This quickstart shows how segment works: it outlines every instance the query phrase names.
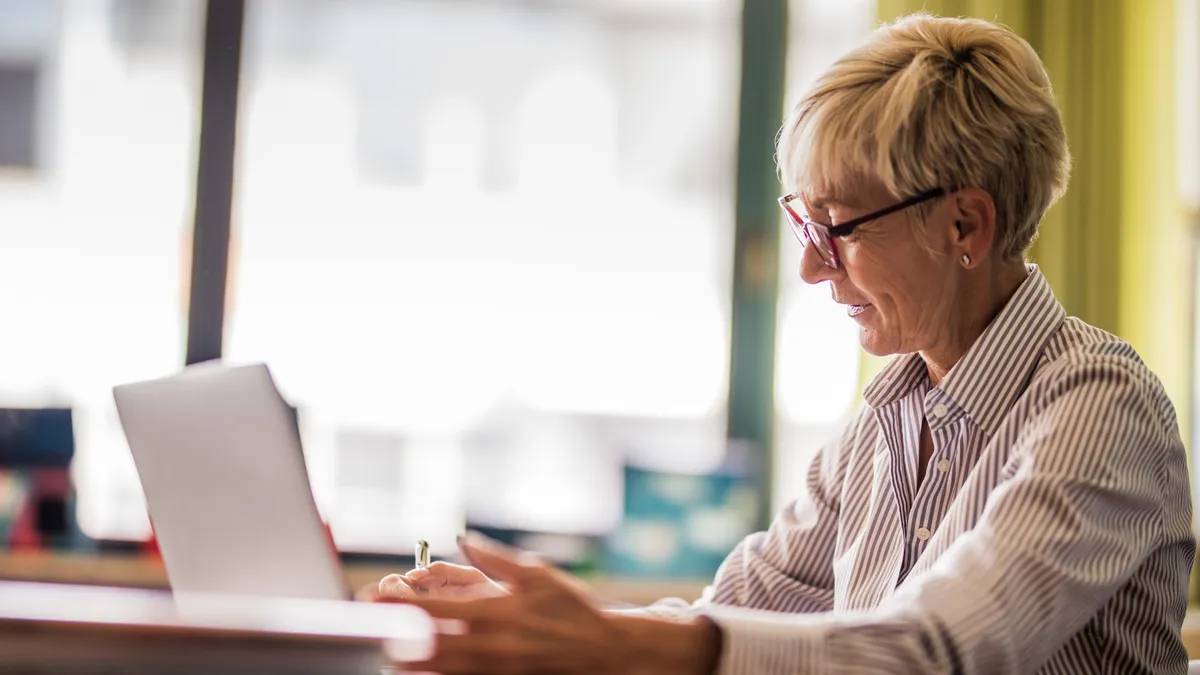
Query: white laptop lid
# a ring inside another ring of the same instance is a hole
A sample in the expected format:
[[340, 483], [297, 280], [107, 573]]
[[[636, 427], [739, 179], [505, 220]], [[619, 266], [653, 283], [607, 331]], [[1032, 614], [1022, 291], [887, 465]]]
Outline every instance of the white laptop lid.
[[134, 458], [170, 583], [177, 599], [186, 594], [232, 594], [334, 600], [350, 598], [336, 553], [315, 506], [292, 412], [279, 393], [266, 365], [232, 367], [212, 363], [195, 366], [166, 379], [123, 385], [113, 388], [117, 409]]

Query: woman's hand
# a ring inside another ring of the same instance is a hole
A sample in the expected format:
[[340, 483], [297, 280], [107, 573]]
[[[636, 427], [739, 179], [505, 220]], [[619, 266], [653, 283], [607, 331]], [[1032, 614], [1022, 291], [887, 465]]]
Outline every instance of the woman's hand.
[[437, 635], [435, 654], [426, 662], [401, 664], [406, 670], [457, 675], [508, 673], [594, 674], [652, 672], [711, 673], [719, 650], [719, 631], [705, 619], [686, 623], [673, 623], [602, 613], [574, 580], [540, 561], [533, 561], [477, 536], [461, 545], [462, 551], [478, 569], [470, 571], [507, 582], [511, 593], [465, 601], [406, 595], [386, 598], [423, 608], [442, 625], [456, 624], [466, 630]]
[[395, 573], [382, 579], [378, 585], [378, 599], [401, 599], [422, 596], [433, 599], [459, 601], [508, 596], [508, 590], [490, 579], [482, 572], [475, 568], [438, 561], [423, 569], [417, 569], [402, 575]]

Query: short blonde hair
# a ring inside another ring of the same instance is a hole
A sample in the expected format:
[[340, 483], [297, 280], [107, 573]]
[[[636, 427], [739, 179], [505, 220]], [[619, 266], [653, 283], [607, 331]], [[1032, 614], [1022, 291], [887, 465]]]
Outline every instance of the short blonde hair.
[[974, 186], [989, 192], [996, 206], [996, 251], [1005, 259], [1020, 259], [1033, 240], [1043, 215], [1067, 188], [1071, 161], [1061, 117], [1055, 103], [1048, 75], [1032, 46], [1008, 29], [977, 19], [939, 18], [922, 13], [904, 17], [875, 31], [867, 43], [841, 58], [822, 75], [793, 110], [780, 133], [777, 148], [781, 179], [789, 189], [838, 194], [838, 189], [864, 178], [879, 180], [898, 199], [936, 188], [955, 190]]

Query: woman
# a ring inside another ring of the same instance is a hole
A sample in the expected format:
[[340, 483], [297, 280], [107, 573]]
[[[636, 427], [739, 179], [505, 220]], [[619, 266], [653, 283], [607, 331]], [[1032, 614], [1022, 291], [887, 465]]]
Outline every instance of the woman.
[[467, 623], [466, 633], [441, 636], [431, 660], [411, 667], [442, 672], [927, 673], [1184, 673], [1187, 661], [1180, 634], [1194, 549], [1187, 467], [1173, 409], [1159, 382], [1125, 342], [1065, 314], [1038, 268], [1023, 261], [1044, 213], [1066, 188], [1070, 162], [1063, 127], [1045, 70], [1030, 46], [1013, 33], [983, 21], [916, 15], [877, 30], [866, 44], [835, 62], [795, 108], [778, 139], [778, 157], [787, 195], [779, 200], [804, 248], [800, 276], [809, 284], [825, 283], [859, 328], [862, 347], [875, 355], [898, 355], [864, 391], [865, 404], [839, 437], [820, 451], [808, 471], [805, 494], [778, 515], [768, 532], [751, 535], [728, 556], [705, 599], [690, 607], [657, 606], [633, 613], [603, 613], [563, 575], [490, 544], [468, 541], [461, 548], [477, 569], [445, 565], [383, 580], [382, 594]]

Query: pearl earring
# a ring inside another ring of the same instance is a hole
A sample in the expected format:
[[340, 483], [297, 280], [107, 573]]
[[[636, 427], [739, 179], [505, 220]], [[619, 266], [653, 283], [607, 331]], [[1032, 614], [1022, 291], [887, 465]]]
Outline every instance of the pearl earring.
[[964, 266], [970, 266], [971, 260], [968, 254], [964, 253], [960, 259]]

